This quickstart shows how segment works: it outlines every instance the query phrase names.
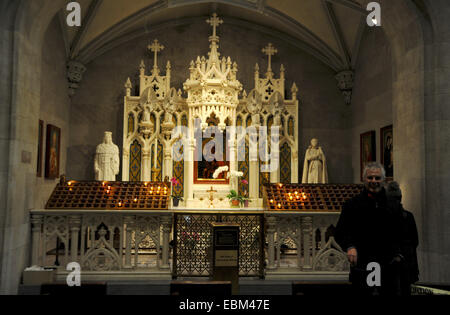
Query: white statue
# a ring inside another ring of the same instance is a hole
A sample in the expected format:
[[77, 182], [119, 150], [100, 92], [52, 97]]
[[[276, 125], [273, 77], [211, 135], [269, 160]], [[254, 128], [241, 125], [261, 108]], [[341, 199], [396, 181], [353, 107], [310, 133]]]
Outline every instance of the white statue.
[[112, 132], [106, 131], [105, 130], [103, 143], [99, 144], [96, 149], [95, 162], [94, 168], [95, 170], [95, 179], [99, 181], [116, 181], [116, 176], [119, 172], [119, 150], [117, 145], [113, 144], [112, 139]]
[[308, 183], [312, 184], [323, 183], [327, 183], [328, 181], [327, 169], [326, 160], [324, 153], [322, 149], [318, 144], [318, 140], [314, 138], [311, 140], [311, 144], [306, 151], [303, 172], [302, 183]]

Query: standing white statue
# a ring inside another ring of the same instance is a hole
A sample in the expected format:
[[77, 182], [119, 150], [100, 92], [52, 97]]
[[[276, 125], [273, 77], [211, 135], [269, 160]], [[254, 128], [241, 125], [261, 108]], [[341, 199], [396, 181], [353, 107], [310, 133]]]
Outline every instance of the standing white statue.
[[320, 183], [327, 183], [328, 181], [326, 159], [322, 149], [318, 144], [318, 140], [314, 138], [311, 140], [311, 144], [306, 151], [303, 172], [302, 183], [309, 183], [313, 184]]
[[95, 179], [99, 181], [116, 181], [116, 176], [119, 172], [119, 166], [120, 162], [119, 157], [119, 150], [117, 145], [112, 142], [112, 132], [106, 131], [105, 130], [103, 143], [99, 144], [96, 148], [95, 163], [94, 167], [95, 171]]

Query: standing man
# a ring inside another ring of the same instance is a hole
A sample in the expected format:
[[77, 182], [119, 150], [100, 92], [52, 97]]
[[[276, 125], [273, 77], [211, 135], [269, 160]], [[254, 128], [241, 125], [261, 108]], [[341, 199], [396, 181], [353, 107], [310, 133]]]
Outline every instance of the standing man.
[[[355, 293], [368, 295], [381, 294], [392, 294], [394, 282], [389, 268], [395, 258], [399, 253], [399, 245], [398, 216], [394, 215], [388, 205], [386, 194], [383, 184], [385, 180], [385, 171], [382, 165], [376, 162], [370, 162], [364, 167], [363, 175], [365, 188], [361, 193], [345, 203], [336, 228], [336, 241], [346, 253], [351, 266], [350, 277]], [[372, 273], [372, 269], [367, 270], [367, 265], [372, 262], [377, 262], [381, 268], [380, 278], [381, 286], [369, 286], [367, 279], [368, 275]]]

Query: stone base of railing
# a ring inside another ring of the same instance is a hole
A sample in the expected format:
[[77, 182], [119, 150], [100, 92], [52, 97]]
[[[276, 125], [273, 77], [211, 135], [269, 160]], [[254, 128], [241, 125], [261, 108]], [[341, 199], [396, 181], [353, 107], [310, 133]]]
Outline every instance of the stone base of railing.
[[[121, 271], [90, 271], [82, 272], [81, 277], [81, 284], [84, 281], [94, 282], [99, 281], [134, 281], [138, 282], [140, 281], [163, 280], [172, 280], [171, 272], [168, 268], [168, 270], [155, 269], [153, 270], [147, 270], [143, 271], [139, 270]], [[56, 273], [56, 282], [65, 282], [69, 273], [68, 271], [61, 270]]]
[[265, 278], [267, 280], [302, 280], [309, 281], [307, 280], [316, 281], [348, 281], [349, 273], [347, 272], [342, 272], [320, 271], [302, 271], [296, 270], [292, 268], [279, 268], [276, 270], [270, 271], [266, 271]]

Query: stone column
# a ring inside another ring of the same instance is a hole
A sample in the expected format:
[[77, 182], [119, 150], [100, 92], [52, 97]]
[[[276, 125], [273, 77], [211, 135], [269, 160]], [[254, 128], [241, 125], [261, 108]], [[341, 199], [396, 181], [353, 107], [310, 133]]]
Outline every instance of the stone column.
[[162, 261], [161, 268], [164, 269], [169, 269], [169, 240], [172, 227], [172, 217], [170, 216], [164, 216], [160, 218], [162, 219], [161, 220], [163, 232], [162, 249]]
[[257, 137], [257, 133], [253, 135], [249, 133], [249, 199], [255, 200], [259, 198], [259, 171], [258, 154]]
[[70, 236], [71, 242], [70, 254], [71, 252], [71, 262], [77, 262], [78, 260], [78, 238], [80, 229], [81, 221], [81, 217], [77, 215], [73, 215], [69, 217]]
[[[272, 140], [270, 135], [268, 142], [269, 140], [271, 145], [271, 150], [270, 155], [269, 164], [271, 168], [270, 177], [270, 182], [272, 183], [276, 183], [280, 182], [280, 158], [279, 143], [280, 137], [277, 142], [272, 143]], [[279, 136], [281, 135], [281, 131], [279, 131]], [[277, 127], [282, 128], [279, 126], [274, 126], [272, 127]]]
[[144, 181], [151, 181], [151, 167], [150, 150], [143, 150], [142, 153], [143, 151], [141, 166], [142, 166], [141, 173], [141, 180]]
[[[237, 171], [238, 169], [238, 164], [236, 160], [236, 150], [237, 146], [236, 141], [233, 137], [232, 139], [230, 139], [228, 143], [229, 143], [230, 163], [230, 171]], [[230, 188], [235, 190], [238, 191], [238, 186], [237, 179], [236, 177], [232, 177], [231, 179], [230, 177]]]
[[171, 177], [172, 179], [172, 147], [170, 147], [167, 145], [168, 146], [164, 148], [164, 161], [162, 179], [164, 180], [165, 177], [168, 176], [170, 180]]
[[310, 234], [312, 231], [312, 217], [303, 217], [301, 223], [302, 233], [303, 237], [304, 259], [303, 265], [302, 269], [305, 271], [312, 270], [311, 250], [310, 249], [311, 243], [311, 239]]
[[34, 213], [31, 217], [32, 231], [32, 265], [40, 265], [39, 262], [40, 238], [42, 227], [43, 220], [43, 216], [41, 215], [34, 215]]
[[268, 216], [267, 218], [266, 216], [267, 227], [268, 249], [268, 264], [267, 269], [275, 269], [275, 234], [276, 228], [277, 218], [273, 216]]
[[291, 163], [291, 182], [294, 183], [298, 183], [298, 151], [294, 149], [292, 152]]
[[128, 148], [123, 148], [122, 167], [122, 180], [124, 181], [128, 181], [129, 179], [129, 152]]
[[320, 228], [321, 236], [321, 249], [323, 249], [325, 247], [326, 243], [326, 233], [327, 227], [322, 227]]
[[132, 235], [134, 220], [134, 216], [125, 216], [124, 221], [126, 225], [126, 236], [125, 243], [126, 241], [125, 253], [125, 262], [123, 268], [127, 269], [131, 269], [132, 268], [131, 261], [131, 251]]
[[190, 201], [194, 200], [193, 199], [193, 189], [194, 167], [194, 155], [196, 139], [192, 138], [188, 140], [188, 144], [187, 148], [188, 152], [188, 158], [185, 162], [185, 181], [184, 185], [185, 189], [185, 200]]

